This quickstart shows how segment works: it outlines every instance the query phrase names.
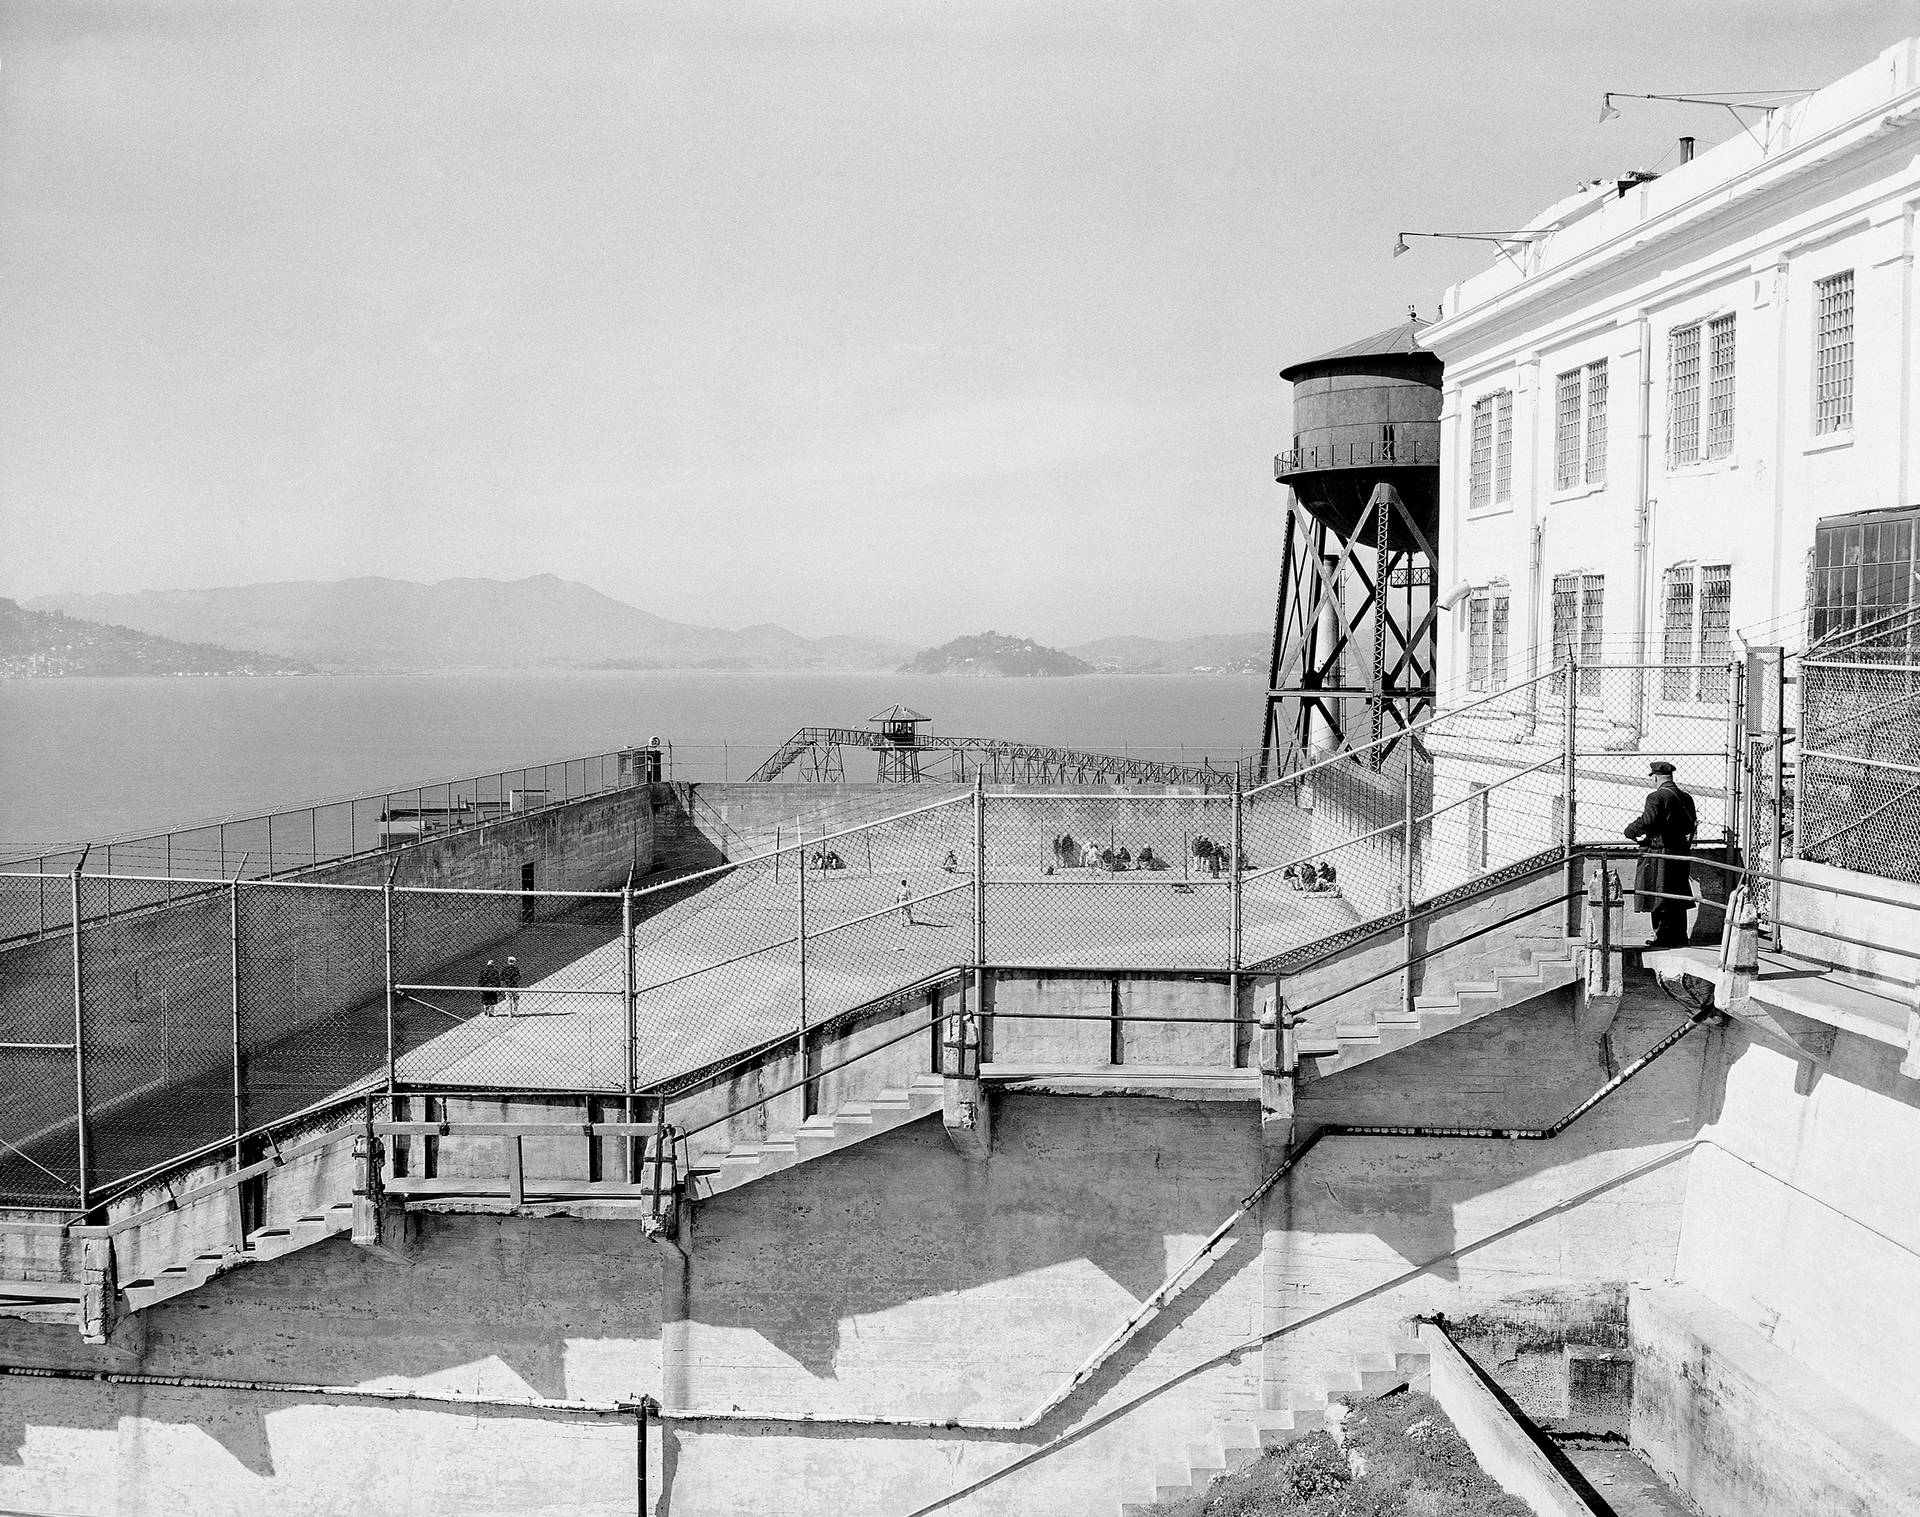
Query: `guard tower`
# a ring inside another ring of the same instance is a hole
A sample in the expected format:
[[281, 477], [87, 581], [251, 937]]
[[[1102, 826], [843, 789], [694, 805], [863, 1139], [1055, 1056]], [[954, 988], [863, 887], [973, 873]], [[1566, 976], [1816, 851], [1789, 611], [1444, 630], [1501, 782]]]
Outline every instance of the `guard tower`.
[[[1293, 446], [1275, 458], [1275, 478], [1289, 493], [1262, 741], [1261, 776], [1280, 775], [1316, 757], [1401, 732], [1433, 706], [1438, 613], [1436, 603], [1441, 361], [1416, 343], [1423, 322], [1411, 313], [1403, 324], [1280, 372], [1294, 387]], [[1397, 742], [1371, 749], [1365, 762], [1377, 770]]]
[[920, 756], [927, 748], [921, 741], [918, 726], [932, 719], [897, 704], [867, 719], [880, 727], [880, 744], [878, 750], [878, 780], [882, 782], [916, 782], [921, 779]]

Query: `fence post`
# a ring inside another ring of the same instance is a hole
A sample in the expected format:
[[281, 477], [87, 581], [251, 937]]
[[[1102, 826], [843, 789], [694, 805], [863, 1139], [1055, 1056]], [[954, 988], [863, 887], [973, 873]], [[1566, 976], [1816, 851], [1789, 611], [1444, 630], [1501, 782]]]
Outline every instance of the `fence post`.
[[1413, 957], [1413, 907], [1415, 872], [1414, 861], [1416, 802], [1413, 738], [1409, 737], [1404, 744], [1402, 896], [1402, 930], [1401, 1009], [1403, 1018], [1413, 1020], [1415, 995]]
[[1724, 814], [1723, 819], [1724, 842], [1730, 854], [1738, 849], [1744, 858], [1747, 852], [1742, 819], [1742, 755], [1745, 699], [1745, 668], [1741, 661], [1731, 661], [1728, 672], [1728, 718]]
[[[1781, 874], [1781, 846], [1784, 834], [1783, 814], [1785, 805], [1785, 648], [1775, 649], [1772, 673], [1772, 706], [1774, 719], [1770, 736], [1772, 749], [1771, 830], [1769, 853], [1769, 869], [1776, 875]], [[1778, 951], [1782, 944], [1782, 933], [1778, 918], [1780, 893], [1777, 883], [1770, 882], [1768, 892], [1770, 927], [1770, 947]]]
[[[1795, 682], [1795, 721], [1796, 753], [1793, 771], [1793, 819], [1791, 856], [1797, 860], [1801, 855], [1803, 829], [1801, 825], [1804, 777], [1808, 744], [1806, 740], [1806, 697], [1807, 665], [1803, 657]], [[1783, 689], [1785, 657], [1782, 653]], [[1783, 872], [1776, 863], [1776, 872]]]
[[808, 1043], [808, 977], [806, 911], [806, 860], [804, 852], [804, 829], [796, 828], [796, 917], [798, 961], [798, 1004], [799, 1022], [797, 1043], [800, 1079], [805, 1082], [802, 1089], [802, 1119], [813, 1116], [816, 1092], [811, 1082], [810, 1057]]
[[622, 892], [622, 929], [624, 949], [624, 986], [626, 1041], [626, 1092], [630, 1095], [637, 1090], [637, 1000], [636, 945], [633, 905], [632, 874], [631, 869]]
[[267, 875], [271, 879], [275, 874], [273, 828], [273, 812], [268, 812], [266, 819], [266, 848], [268, 863]]
[[1577, 823], [1576, 778], [1578, 677], [1578, 656], [1570, 647], [1565, 668], [1563, 763], [1563, 878], [1569, 895], [1565, 905], [1565, 931], [1568, 936], [1576, 935], [1579, 926], [1580, 902], [1577, 893], [1575, 842]]
[[232, 1104], [234, 1147], [234, 1161], [237, 1167], [243, 1163], [241, 1137], [244, 1130], [244, 1079], [241, 1045], [240, 934], [239, 901], [239, 885], [237, 877], [230, 884], [230, 1002], [232, 1057]]
[[986, 852], [984, 772], [976, 763], [973, 792], [973, 857], [974, 871], [973, 916], [974, 1010], [979, 1029], [979, 1060], [991, 1058], [991, 1042], [986, 1003]]
[[81, 933], [82, 913], [81, 872], [87, 855], [84, 851], [70, 878], [71, 962], [73, 985], [75, 1090], [79, 1209], [84, 1219], [90, 1204], [90, 1156], [88, 1136], [84, 1006]]
[[387, 1094], [391, 1098], [395, 1091], [397, 1066], [396, 1041], [395, 963], [393, 926], [394, 878], [400, 861], [397, 856], [386, 877], [382, 889], [384, 948], [385, 1012]]
[[1236, 768], [1230, 794], [1232, 809], [1231, 834], [1231, 860], [1229, 914], [1229, 1015], [1238, 1017], [1241, 966], [1243, 954], [1243, 894], [1242, 890], [1244, 827], [1244, 800], [1239, 773]]

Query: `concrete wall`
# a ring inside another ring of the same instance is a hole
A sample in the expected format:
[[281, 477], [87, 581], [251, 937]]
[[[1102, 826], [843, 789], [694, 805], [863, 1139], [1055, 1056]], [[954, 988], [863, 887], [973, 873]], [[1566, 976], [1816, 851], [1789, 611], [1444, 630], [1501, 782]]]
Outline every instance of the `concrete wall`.
[[[1353, 1347], [1376, 1345], [1418, 1314], [1472, 1320], [1483, 1334], [1520, 1337], [1545, 1319], [1576, 1342], [1586, 1322], [1605, 1334], [1604, 1300], [1633, 1280], [1670, 1278], [1676, 1266], [1690, 1139], [1697, 1126], [1704, 1039], [1697, 1032], [1559, 1137], [1540, 1142], [1445, 1138], [1327, 1138], [1266, 1200], [1266, 1325], [1273, 1334], [1264, 1369], [1268, 1404], [1279, 1405], [1348, 1368]], [[1296, 1122], [1303, 1133], [1322, 1123], [1541, 1126], [1554, 1121], [1609, 1078], [1593, 1044], [1574, 1038], [1570, 1006], [1538, 1006], [1504, 1012], [1300, 1088]], [[1629, 995], [1613, 1030], [1619, 1060], [1635, 1057], [1680, 1021], [1678, 1009], [1654, 992]], [[1565, 1391], [1536, 1386], [1534, 1399], [1564, 1402]]]
[[1764, 1336], [1688, 1287], [1636, 1288], [1629, 1301], [1636, 1358], [1633, 1442], [1661, 1474], [1686, 1494], [1707, 1517], [1878, 1517], [1920, 1510], [1920, 1448]]
[[[222, 1278], [149, 1314], [145, 1357], [135, 1366], [117, 1349], [86, 1349], [71, 1328], [0, 1322], [0, 1360], [8, 1364], [360, 1386], [433, 1388], [490, 1397], [619, 1401], [658, 1385], [660, 1249], [629, 1224], [505, 1218], [421, 1217], [411, 1265], [386, 1264], [338, 1239]], [[208, 1390], [10, 1379], [0, 1384], [0, 1507], [24, 1512], [146, 1514], [296, 1514], [353, 1512], [378, 1517], [480, 1512], [630, 1516], [634, 1510], [636, 1438], [631, 1419], [500, 1408], [398, 1405], [247, 1390]]]
[[1920, 1216], [1904, 1178], [1920, 1166], [1920, 1083], [1898, 1075], [1899, 1050], [1840, 1031], [1825, 1068], [1804, 1069], [1799, 1060], [1733, 1026], [1718, 1036], [1711, 1085], [1725, 1092], [1692, 1165], [1676, 1277], [1912, 1441], [1920, 1439]]
[[1483, 1470], [1506, 1490], [1527, 1502], [1538, 1517], [1593, 1517], [1594, 1511], [1507, 1409], [1470, 1360], [1455, 1347], [1445, 1332], [1432, 1324], [1423, 1324], [1418, 1337], [1430, 1356], [1430, 1392], [1472, 1450]]
[[[309, 886], [379, 886], [394, 869], [396, 886], [518, 890], [525, 865], [532, 865], [536, 890], [596, 890], [617, 887], [632, 869], [644, 874], [652, 862], [654, 814], [647, 789], [632, 789], [590, 798], [395, 851], [314, 870], [296, 882], [243, 885], [238, 898], [240, 1042], [254, 1060], [249, 1125], [283, 1115], [369, 1072], [384, 1046], [384, 1031], [352, 1023], [352, 1013], [377, 1001], [384, 983], [384, 915], [378, 889], [329, 890]], [[222, 892], [91, 923], [79, 935], [96, 1177], [117, 1175], [232, 1131], [231, 1068], [235, 1002], [232, 898]], [[396, 903], [396, 971], [403, 979], [424, 977], [525, 929], [523, 903], [510, 897], [402, 897]], [[60, 1039], [72, 1037], [72, 939], [55, 936], [0, 952], [0, 1036], [7, 1040], [53, 1039], [55, 999], [66, 1002]], [[71, 1060], [64, 1060], [67, 1101], [32, 1099], [9, 1104], [4, 1135], [16, 1142], [71, 1118]], [[335, 1018], [344, 1018], [337, 1036], [277, 1072], [263, 1056], [278, 1041]], [[114, 1115], [113, 1108], [163, 1091], [176, 1091], [158, 1148], [151, 1114]], [[576, 903], [551, 898], [535, 902], [532, 920], [558, 922], [576, 913]], [[48, 1089], [44, 1055], [17, 1082], [36, 1093]]]
[[[1801, 859], [1787, 859], [1781, 863], [1781, 875], [1791, 883], [1780, 886], [1783, 949], [1821, 959], [1888, 983], [1889, 994], [1920, 985], [1920, 958], [1888, 949], [1913, 948], [1912, 925], [1920, 908], [1920, 885], [1839, 869]], [[1830, 893], [1835, 888], [1865, 893], [1899, 904], [1888, 904]], [[1862, 943], [1846, 943], [1826, 935], [1835, 931]], [[1887, 945], [1885, 950], [1860, 944]]]

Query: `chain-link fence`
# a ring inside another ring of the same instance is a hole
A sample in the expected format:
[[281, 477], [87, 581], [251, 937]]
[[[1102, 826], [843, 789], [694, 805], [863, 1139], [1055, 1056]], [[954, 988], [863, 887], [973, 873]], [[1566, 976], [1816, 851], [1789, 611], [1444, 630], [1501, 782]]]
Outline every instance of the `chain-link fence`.
[[96, 873], [102, 888], [88, 895], [85, 920], [105, 919], [211, 891], [234, 880], [282, 877], [480, 828], [511, 818], [637, 786], [662, 776], [662, 752], [649, 748], [628, 748], [493, 773], [338, 799], [271, 813], [238, 816], [0, 860], [0, 870], [43, 878], [33, 912], [9, 911], [0, 923], [0, 942], [66, 929], [72, 902], [64, 878], [79, 867]]
[[[682, 823], [657, 824], [687, 861], [720, 861], [652, 886], [575, 892], [240, 879], [224, 884], [140, 875], [157, 909], [106, 915], [105, 894], [130, 882], [91, 875], [0, 874], [0, 931], [12, 934], [0, 973], [0, 1197], [24, 1205], [78, 1205], [184, 1154], [244, 1147], [268, 1128], [361, 1092], [572, 1092], [621, 1101], [785, 1044], [809, 1073], [820, 1036], [960, 970], [1125, 974], [1169, 971], [1228, 980], [1347, 933], [1412, 919], [1422, 904], [1507, 867], [1616, 837], [1643, 800], [1649, 759], [1670, 758], [1699, 799], [1703, 837], [1725, 827], [1732, 688], [1690, 665], [1666, 694], [1671, 667], [1556, 670], [1249, 790], [964, 789], [907, 810], [892, 796], [821, 794], [806, 815], [763, 804], [773, 785], [727, 818], [728, 800], [673, 793]], [[1815, 731], [1877, 733], [1855, 763], [1920, 766], [1874, 723], [1911, 721], [1915, 674], [1855, 683]]]
[[1799, 725], [1797, 829], [1791, 846], [1794, 856], [1896, 880], [1920, 882], [1920, 659], [1903, 638], [1898, 646], [1869, 642], [1803, 659], [1798, 666]]

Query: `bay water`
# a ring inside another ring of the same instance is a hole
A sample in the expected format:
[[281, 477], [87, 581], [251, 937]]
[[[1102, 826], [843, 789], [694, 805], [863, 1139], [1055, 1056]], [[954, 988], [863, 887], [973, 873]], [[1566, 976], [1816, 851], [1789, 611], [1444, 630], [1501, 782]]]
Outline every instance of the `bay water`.
[[[0, 681], [0, 849], [9, 854], [593, 753], [658, 738], [671, 746], [676, 778], [743, 779], [797, 729], [808, 725], [864, 726], [871, 715], [898, 702], [927, 715], [935, 734], [990, 737], [1190, 762], [1227, 760], [1258, 747], [1263, 686], [1258, 678], [1220, 675], [1103, 675], [1056, 679], [993, 679], [863, 673], [743, 673], [692, 671], [529, 671], [400, 676], [319, 676], [288, 678], [92, 678]], [[874, 754], [848, 750], [847, 779], [872, 780]]]

